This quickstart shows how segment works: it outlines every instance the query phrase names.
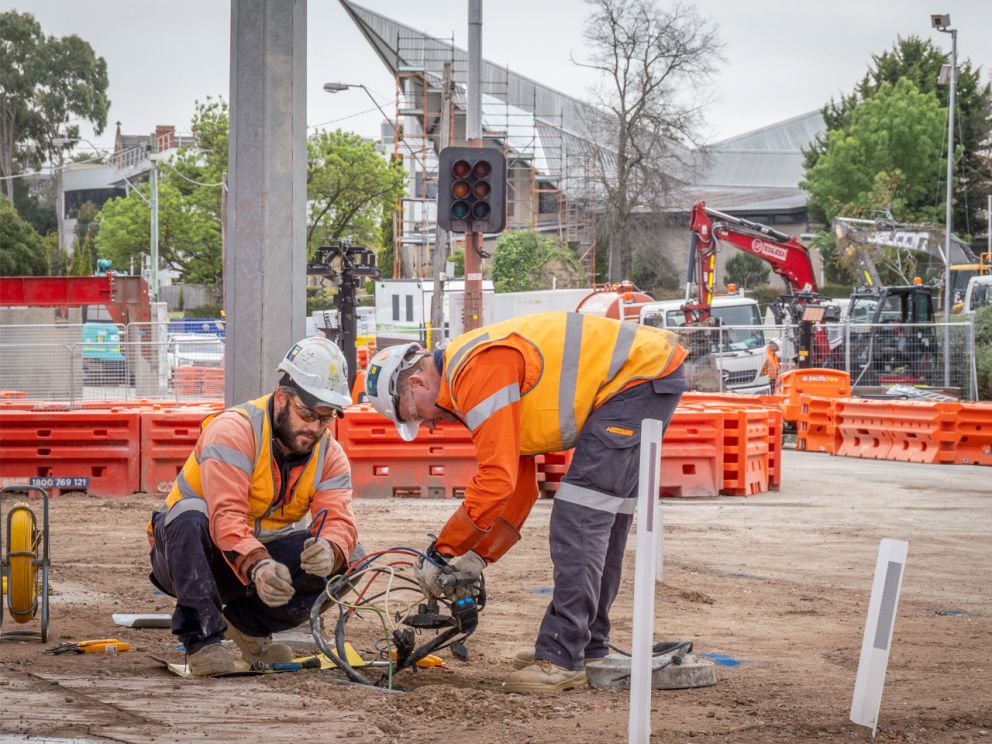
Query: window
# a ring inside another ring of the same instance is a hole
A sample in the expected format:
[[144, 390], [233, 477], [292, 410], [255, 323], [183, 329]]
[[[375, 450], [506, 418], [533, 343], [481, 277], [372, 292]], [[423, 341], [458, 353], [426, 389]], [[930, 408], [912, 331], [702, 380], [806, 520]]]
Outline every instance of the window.
[[406, 322], [413, 322], [414, 318], [413, 309], [413, 299], [414, 301], [413, 295], [406, 295], [405, 300], [406, 298]]
[[392, 318], [394, 322], [398, 322], [400, 319], [400, 300], [399, 295], [394, 294], [391, 299], [392, 301]]

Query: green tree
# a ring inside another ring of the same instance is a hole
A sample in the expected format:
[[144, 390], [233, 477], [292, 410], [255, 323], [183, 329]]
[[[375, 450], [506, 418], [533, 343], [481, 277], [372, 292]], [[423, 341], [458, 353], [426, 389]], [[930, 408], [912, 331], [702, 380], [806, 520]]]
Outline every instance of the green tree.
[[97, 258], [95, 244], [95, 239], [99, 226], [96, 221], [96, 217], [99, 210], [93, 202], [87, 201], [82, 204], [77, 212], [73, 243], [73, 257], [70, 270], [70, 274], [78, 276], [88, 276], [94, 273]]
[[[109, 101], [106, 94], [108, 82], [106, 61], [96, 55], [89, 44], [77, 36], [45, 37], [39, 24], [30, 14], [8, 11], [0, 14], [0, 175], [7, 176], [15, 174], [15, 167], [36, 166], [47, 158], [61, 164], [64, 150], [72, 146], [54, 143], [58, 137], [76, 138], [79, 132], [78, 121], [83, 120], [92, 124], [98, 135], [105, 127]], [[7, 179], [6, 198], [13, 203], [13, 183]]]
[[308, 156], [307, 193], [309, 202], [307, 235], [308, 255], [312, 255], [317, 247], [345, 238], [371, 247], [382, 247], [384, 243], [384, 216], [394, 209], [396, 200], [405, 190], [405, 177], [401, 161], [384, 159], [375, 149], [374, 145], [357, 135], [338, 130], [333, 132], [321, 131], [310, 137], [307, 144]]
[[737, 252], [726, 262], [724, 284], [728, 285], [732, 283], [743, 289], [755, 289], [768, 283], [770, 272], [768, 265], [758, 257], [747, 253]]
[[503, 233], [497, 241], [492, 264], [492, 276], [496, 292], [527, 291], [552, 287], [551, 275], [545, 268], [551, 266], [558, 286], [572, 286], [581, 275], [581, 269], [573, 255], [564, 244], [533, 230], [522, 230]]
[[48, 262], [43, 241], [29, 223], [20, 218], [12, 206], [4, 200], [0, 200], [0, 275], [5, 276], [32, 275], [45, 275], [48, 271]]
[[[985, 224], [984, 209], [987, 195], [992, 187], [989, 170], [988, 152], [992, 135], [992, 87], [980, 80], [980, 70], [966, 60], [958, 65], [955, 120], [956, 124], [955, 140], [962, 145], [956, 168], [956, 194], [954, 202], [954, 224], [961, 230], [970, 234], [979, 233]], [[873, 57], [868, 71], [852, 92], [828, 103], [822, 110], [828, 133], [816, 141], [805, 154], [806, 169], [812, 168], [827, 151], [830, 133], [848, 127], [852, 114], [859, 104], [870, 98], [886, 83], [893, 86], [901, 79], [908, 79], [923, 93], [934, 93], [943, 111], [943, 132], [937, 140], [946, 146], [946, 116], [950, 86], [939, 86], [938, 81], [941, 66], [950, 62], [948, 55], [927, 39], [912, 36], [898, 39], [891, 49]], [[946, 171], [929, 174], [928, 183], [931, 202], [944, 195]], [[816, 204], [811, 204], [811, 214], [816, 221], [824, 219]]]

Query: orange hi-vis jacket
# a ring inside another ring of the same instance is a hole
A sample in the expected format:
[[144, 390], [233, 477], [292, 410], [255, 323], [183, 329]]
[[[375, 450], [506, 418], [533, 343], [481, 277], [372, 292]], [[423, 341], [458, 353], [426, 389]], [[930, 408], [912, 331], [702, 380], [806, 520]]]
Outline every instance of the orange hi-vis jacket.
[[777, 378], [780, 372], [781, 364], [774, 350], [769, 345], [766, 350], [766, 359], [762, 369], [762, 374], [766, 375], [773, 378]]
[[435, 545], [442, 554], [459, 555], [472, 549], [489, 562], [498, 559], [519, 537], [519, 530], [537, 498], [534, 455], [573, 448], [589, 415], [619, 392], [640, 383], [667, 376], [679, 368], [687, 354], [671, 332], [648, 326], [576, 313], [554, 312], [517, 317], [455, 337], [445, 351], [441, 386], [435, 405], [453, 413], [471, 430], [478, 460], [478, 471], [466, 491], [463, 504], [445, 524]]
[[197, 444], [175, 481], [164, 505], [166, 523], [183, 511], [194, 510], [208, 514], [211, 537], [233, 570], [246, 584], [251, 567], [269, 555], [263, 544], [303, 527], [299, 524], [309, 511], [312, 516], [325, 507], [328, 511], [321, 537], [332, 544], [340, 556], [349, 557], [357, 542], [357, 529], [351, 505], [352, 489], [350, 465], [339, 443], [325, 430], [306, 462], [292, 468], [284, 485], [272, 449], [275, 445], [269, 413], [270, 394], [204, 419]]

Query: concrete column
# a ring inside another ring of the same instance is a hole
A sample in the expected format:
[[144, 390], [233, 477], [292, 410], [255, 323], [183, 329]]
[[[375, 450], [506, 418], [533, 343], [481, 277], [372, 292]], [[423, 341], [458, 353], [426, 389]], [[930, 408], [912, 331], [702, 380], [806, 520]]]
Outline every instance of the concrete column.
[[306, 0], [231, 0], [231, 25], [229, 179], [224, 255], [224, 300], [227, 322], [225, 364], [225, 401], [229, 405], [251, 399], [272, 389], [277, 379], [275, 367], [291, 345], [305, 334], [306, 215]]

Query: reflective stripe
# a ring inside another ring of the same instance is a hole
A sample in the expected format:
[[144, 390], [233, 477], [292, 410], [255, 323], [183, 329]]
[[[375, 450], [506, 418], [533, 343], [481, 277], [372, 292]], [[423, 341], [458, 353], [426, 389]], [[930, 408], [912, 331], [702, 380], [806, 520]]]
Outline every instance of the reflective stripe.
[[169, 510], [166, 514], [164, 520], [164, 526], [168, 526], [172, 521], [180, 515], [187, 512], [194, 511], [209, 516], [208, 508], [206, 502], [201, 498], [185, 498], [176, 502]]
[[202, 499], [201, 495], [195, 491], [185, 478], [184, 473], [180, 472], [177, 476], [175, 483], [177, 487], [184, 499]]
[[249, 402], [240, 407], [247, 413], [254, 434], [256, 446], [256, 462], [260, 455], [262, 447], [263, 426], [265, 415], [265, 410]]
[[581, 349], [584, 315], [569, 313], [566, 317], [566, 324], [561, 371], [559, 382], [559, 427], [563, 450], [572, 448], [578, 435], [575, 411], [575, 401]]
[[562, 501], [600, 511], [616, 514], [633, 514], [636, 510], [636, 499], [631, 498], [625, 499], [613, 495], [561, 481], [554, 497], [555, 501]]
[[451, 380], [451, 375], [456, 369], [461, 359], [466, 353], [479, 344], [490, 339], [489, 332], [485, 332], [470, 341], [464, 344], [461, 348], [457, 350], [447, 364], [447, 368], [445, 372], [446, 379], [450, 386]]
[[242, 452], [230, 447], [213, 444], [203, 446], [202, 456], [202, 460], [214, 460], [231, 465], [242, 471], [250, 477], [252, 474], [254, 465], [250, 458]]
[[520, 400], [520, 392], [518, 383], [513, 383], [497, 391], [471, 409], [463, 418], [466, 425], [473, 432], [481, 425], [494, 413], [502, 408]]
[[316, 491], [335, 489], [352, 489], [352, 478], [350, 473], [343, 473], [331, 477], [316, 484]]
[[317, 454], [317, 459], [313, 475], [313, 480], [315, 484], [315, 490], [319, 490], [319, 480], [323, 474], [326, 455], [329, 445], [329, 434], [325, 433], [321, 437], [318, 443]]
[[624, 320], [621, 324], [618, 336], [615, 343], [606, 380], [604, 385], [612, 381], [628, 358], [634, 341], [637, 328], [634, 324]]

